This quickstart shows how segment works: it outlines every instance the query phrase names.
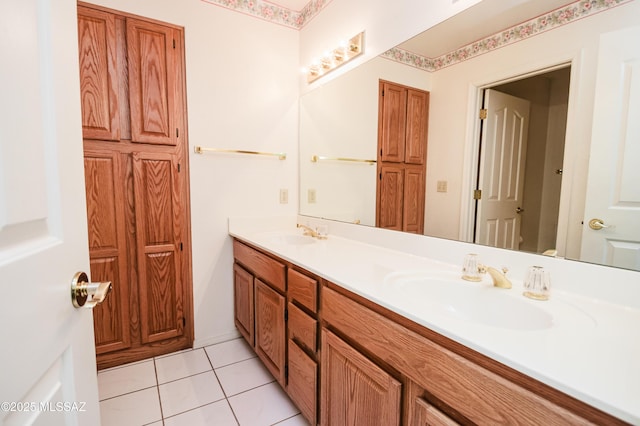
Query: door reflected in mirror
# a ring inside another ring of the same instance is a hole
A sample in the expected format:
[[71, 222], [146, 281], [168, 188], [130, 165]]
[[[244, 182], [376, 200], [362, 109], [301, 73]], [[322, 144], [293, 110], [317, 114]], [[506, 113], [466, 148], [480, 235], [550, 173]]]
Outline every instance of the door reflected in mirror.
[[[480, 143], [482, 121], [478, 117], [484, 90], [490, 88], [519, 97], [528, 97], [510, 90], [525, 84], [514, 80], [531, 79], [532, 87], [543, 87], [548, 103], [542, 108], [539, 99], [530, 100], [532, 113], [544, 108], [542, 115], [530, 115], [525, 167], [515, 179], [523, 185], [522, 198], [510, 208], [517, 212], [512, 221], [520, 220], [520, 231], [512, 227], [508, 236], [493, 233], [493, 243], [488, 238], [484, 243], [501, 246], [509, 239], [513, 248], [538, 253], [548, 251], [562, 257], [640, 270], [640, 224], [640, 198], [640, 186], [631, 184], [640, 180], [640, 132], [635, 117], [640, 116], [639, 52], [630, 29], [640, 27], [640, 3], [622, 1], [599, 4], [597, 14], [580, 8], [580, 2], [567, 4], [553, 0], [545, 0], [512, 5], [496, 1], [483, 1], [407, 42], [300, 97], [300, 214], [376, 226], [376, 168], [366, 163], [311, 163], [312, 155], [377, 160], [378, 82], [383, 79], [430, 92], [425, 197], [424, 234], [468, 242], [479, 240], [474, 193], [487, 180]], [[588, 227], [588, 220], [594, 217], [615, 225], [596, 232]], [[626, 70], [620, 82], [613, 83], [607, 67]], [[636, 219], [617, 219], [617, 213], [623, 209]], [[420, 56], [420, 45], [437, 56]], [[591, 188], [599, 181], [602, 185], [596, 196]], [[588, 244], [595, 232], [599, 237], [592, 247]], [[597, 112], [600, 106], [609, 104], [609, 111]], [[616, 50], [624, 50], [622, 57], [611, 56]], [[461, 40], [468, 31], [474, 40]], [[457, 46], [441, 44], [456, 39]], [[596, 207], [597, 200], [609, 206]]]

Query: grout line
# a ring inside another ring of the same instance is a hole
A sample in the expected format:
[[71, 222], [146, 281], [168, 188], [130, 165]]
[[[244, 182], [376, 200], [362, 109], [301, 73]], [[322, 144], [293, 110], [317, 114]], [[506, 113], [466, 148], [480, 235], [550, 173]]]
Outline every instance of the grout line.
[[[217, 375], [216, 370], [213, 366], [213, 364], [208, 352], [203, 348], [204, 351], [207, 358], [208, 359], [213, 371], [216, 378], [225, 398], [224, 398], [235, 420], [237, 425], [241, 425], [238, 418], [230, 402], [226, 392], [220, 381], [219, 377]], [[231, 365], [233, 364], [228, 364]]]
[[157, 387], [157, 385], [153, 385], [144, 388], [138, 389], [120, 394], [99, 400], [99, 402], [107, 401], [116, 398], [123, 396], [129, 395], [131, 394], [156, 387]]
[[192, 374], [176, 379], [171, 380], [166, 382], [160, 383], [158, 383], [157, 387], [162, 386], [179, 381], [200, 375], [210, 372], [216, 373], [212, 370], [207, 370], [205, 371], [204, 371]]
[[158, 379], [157, 368], [155, 359], [153, 360], [154, 364], [154, 369], [156, 377], [156, 387], [158, 398], [160, 408], [160, 412], [163, 425], [164, 425], [164, 416], [162, 404], [162, 399], [160, 395]]

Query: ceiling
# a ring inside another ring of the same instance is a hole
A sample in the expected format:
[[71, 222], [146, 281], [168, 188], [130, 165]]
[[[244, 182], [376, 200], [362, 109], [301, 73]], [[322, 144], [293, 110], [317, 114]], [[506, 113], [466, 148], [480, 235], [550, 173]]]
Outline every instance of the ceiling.
[[[479, 3], [403, 43], [400, 48], [427, 58], [435, 58], [478, 40], [518, 24], [574, 2], [576, 0], [512, 0], [508, 1], [500, 0], [484, 0]], [[478, 25], [479, 21], [483, 25]]]

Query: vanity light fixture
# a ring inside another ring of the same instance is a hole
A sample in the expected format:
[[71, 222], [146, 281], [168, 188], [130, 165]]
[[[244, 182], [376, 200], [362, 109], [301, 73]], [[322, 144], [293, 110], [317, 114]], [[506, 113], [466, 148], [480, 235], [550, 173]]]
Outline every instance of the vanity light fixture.
[[315, 61], [305, 70], [307, 75], [307, 82], [310, 83], [323, 76], [329, 72], [348, 62], [363, 53], [364, 45], [363, 46], [364, 36], [364, 32], [361, 32], [330, 52], [326, 52], [321, 59]]

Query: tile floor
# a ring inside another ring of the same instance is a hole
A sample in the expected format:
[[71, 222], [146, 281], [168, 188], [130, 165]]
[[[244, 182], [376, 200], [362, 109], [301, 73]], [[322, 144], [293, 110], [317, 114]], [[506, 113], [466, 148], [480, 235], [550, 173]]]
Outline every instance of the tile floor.
[[309, 425], [243, 339], [237, 339], [203, 348], [183, 351], [101, 371], [98, 376], [102, 426], [135, 426], [176, 426], [180, 425], [191, 426], [207, 425], [224, 426], [229, 425], [252, 426], [273, 425], [286, 426]]

